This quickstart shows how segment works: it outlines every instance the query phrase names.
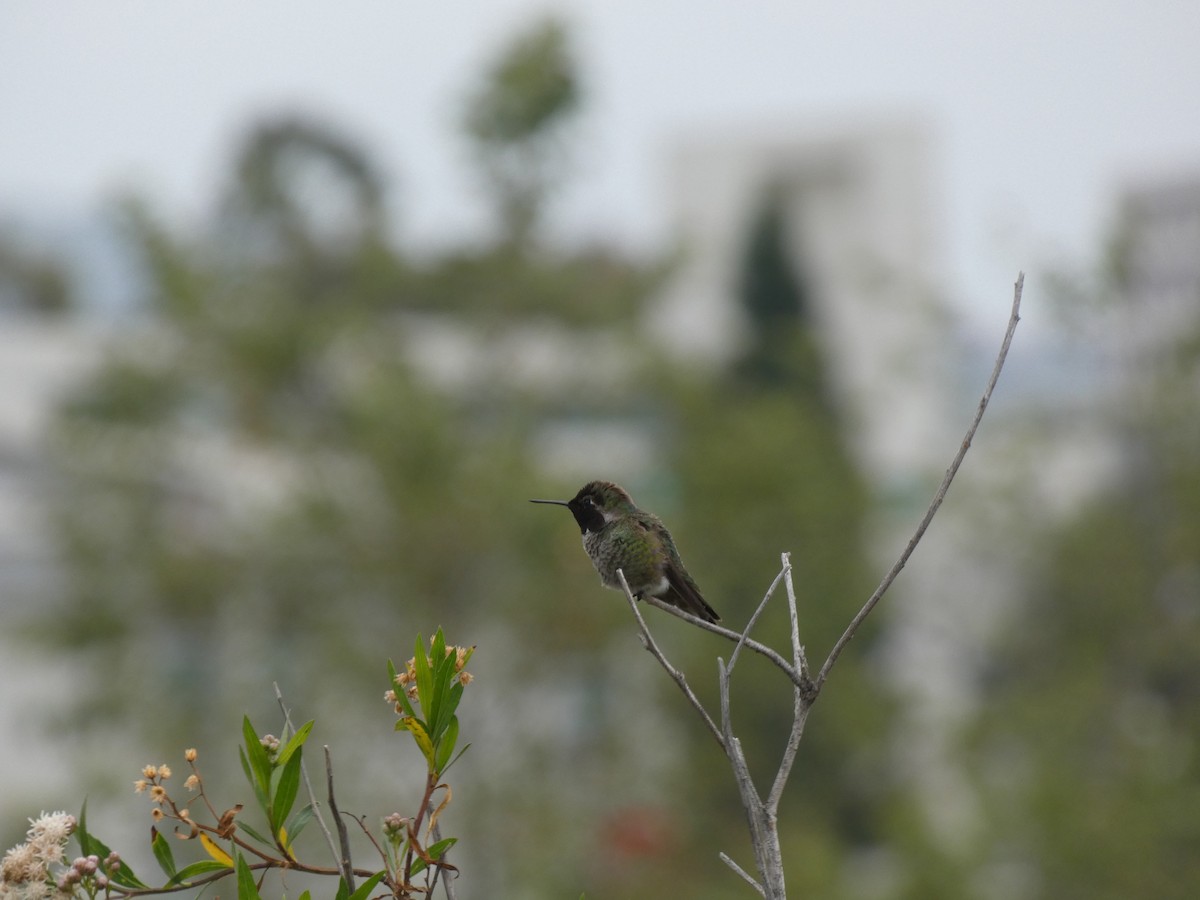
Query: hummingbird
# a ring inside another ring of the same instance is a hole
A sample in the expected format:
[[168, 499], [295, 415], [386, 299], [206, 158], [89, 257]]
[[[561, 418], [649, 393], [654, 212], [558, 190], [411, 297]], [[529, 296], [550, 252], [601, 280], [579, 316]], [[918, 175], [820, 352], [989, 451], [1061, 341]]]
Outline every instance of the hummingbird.
[[583, 545], [605, 587], [622, 590], [616, 570], [622, 570], [631, 592], [638, 600], [648, 594], [713, 624], [721, 618], [702, 597], [697, 586], [685, 568], [669, 531], [656, 516], [637, 507], [628, 492], [618, 485], [607, 481], [592, 481], [582, 487], [572, 500], [531, 500], [531, 502], [564, 506], [570, 510], [581, 530]]

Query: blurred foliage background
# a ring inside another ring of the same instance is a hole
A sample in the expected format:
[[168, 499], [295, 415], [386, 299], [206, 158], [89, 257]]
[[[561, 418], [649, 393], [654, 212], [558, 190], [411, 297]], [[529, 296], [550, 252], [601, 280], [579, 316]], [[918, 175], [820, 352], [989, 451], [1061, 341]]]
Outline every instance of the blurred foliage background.
[[[691, 571], [727, 623], [744, 623], [778, 569], [780, 551], [793, 551], [809, 658], [819, 662], [879, 577], [866, 546], [874, 498], [853, 456], [812, 321], [813, 286], [786, 259], [780, 211], [767, 202], [747, 236], [738, 293], [750, 328], [743, 352], [725, 368], [685, 366], [659, 354], [642, 324], [672, 260], [636, 261], [602, 246], [565, 250], [544, 239], [542, 212], [569, 173], [574, 118], [584, 102], [565, 27], [551, 20], [521, 35], [481, 76], [460, 123], [496, 211], [493, 241], [412, 255], [387, 231], [383, 182], [368, 150], [316, 120], [282, 117], [257, 124], [230, 163], [228, 188], [201, 229], [178, 229], [146, 200], [131, 197], [117, 213], [139, 258], [144, 307], [124, 338], [62, 408], [46, 446], [53, 466], [54, 524], [66, 572], [61, 600], [44, 612], [37, 636], [84, 663], [68, 727], [120, 735], [146, 758], [122, 760], [86, 752], [81, 767], [97, 777], [92, 805], [134, 806], [123, 794], [141, 764], [199, 746], [210, 782], [237, 783], [234, 745], [243, 711], [259, 725], [278, 718], [271, 682], [333, 751], [343, 807], [374, 818], [404, 807], [418, 788], [382, 700], [386, 658], [407, 659], [414, 634], [444, 627], [449, 641], [478, 645], [461, 724], [472, 749], [457, 766], [446, 828], [459, 836], [460, 896], [728, 897], [740, 890], [715, 853], [750, 859], [737, 793], [718, 749], [638, 643], [622, 600], [600, 589], [567, 514], [528, 506], [528, 497], [568, 497], [590, 477], [616, 477], [671, 526]], [[979, 813], [971, 835], [948, 848], [922, 818], [917, 788], [894, 763], [900, 697], [880, 658], [884, 614], [851, 644], [809, 722], [781, 820], [790, 889], [796, 897], [1189, 897], [1200, 883], [1197, 686], [1200, 682], [1200, 492], [1194, 340], [1155, 372], [1149, 401], [1113, 411], [1142, 443], [1145, 466], [1064, 525], [1027, 535], [1024, 600], [981, 669], [978, 711], [952, 738]], [[791, 720], [789, 686], [753, 657], [738, 666], [734, 717], [756, 774], [767, 784]], [[715, 702], [714, 655], [729, 653], [724, 641], [651, 613], [650, 623], [704, 700]], [[634, 432], [648, 450], [637, 472], [581, 471], [578, 460], [545, 461], [564, 433], [594, 450], [614, 426]], [[7, 250], [1, 266], [28, 308], [51, 314], [70, 305], [55, 262]], [[780, 601], [761, 624], [759, 637], [783, 646], [787, 619]]]

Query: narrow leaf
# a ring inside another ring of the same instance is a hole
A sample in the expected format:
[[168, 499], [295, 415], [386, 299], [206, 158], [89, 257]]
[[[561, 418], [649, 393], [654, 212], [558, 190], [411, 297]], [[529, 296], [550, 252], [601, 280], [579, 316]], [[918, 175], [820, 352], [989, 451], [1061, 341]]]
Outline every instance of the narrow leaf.
[[455, 683], [447, 689], [439, 691], [438, 720], [436, 724], [431, 726], [431, 737], [435, 742], [439, 739], [442, 733], [449, 725], [449, 721], [454, 715], [460, 702], [464, 690], [461, 683]]
[[398, 723], [398, 727], [402, 724], [405, 729], [409, 731], [431, 768], [434, 766], [434, 750], [433, 745], [423, 724], [413, 717], [404, 717]]
[[440, 625], [431, 639], [430, 657], [435, 661], [435, 664], [440, 662], [445, 656], [445, 641], [443, 632]]
[[170, 879], [164, 887], [168, 888], [178, 885], [188, 885], [191, 880], [200, 876], [219, 871], [228, 871], [231, 865], [211, 860], [200, 860], [181, 869]]
[[252, 770], [248, 756], [244, 748], [239, 745], [239, 755], [244, 772], [247, 780], [253, 789], [258, 803], [264, 814], [267, 814], [269, 804], [267, 787], [259, 783], [258, 779]]
[[430, 714], [430, 708], [433, 698], [433, 692], [432, 673], [430, 669], [422, 637], [418, 634], [416, 642], [416, 651], [414, 657], [414, 667], [417, 679], [418, 695], [422, 710], [427, 718]]
[[[107, 858], [111, 853], [111, 849], [87, 830], [86, 817], [87, 804], [85, 799], [77, 824], [75, 835], [80, 844], [82, 855], [86, 856], [94, 854], [102, 860]], [[110, 875], [110, 879], [119, 886], [137, 889], [148, 889], [148, 886], [139, 879], [128, 865], [122, 860]]]
[[261, 788], [264, 793], [269, 792], [269, 785], [272, 766], [267, 753], [252, 725], [247, 715], [243, 722], [243, 736], [246, 743], [245, 750], [254, 779]]
[[351, 896], [347, 900], [368, 900], [372, 892], [384, 877], [387, 871], [380, 871], [371, 877], [357, 888]]
[[452, 715], [449, 723], [437, 746], [435, 771], [440, 774], [446, 766], [453, 753], [459, 732], [459, 721], [457, 717]]
[[154, 855], [167, 878], [176, 875], [177, 869], [169, 843], [155, 827], [151, 825], [151, 844]]
[[238, 895], [238, 900], [261, 900], [252, 870], [243, 855], [239, 852], [236, 859], [236, 872]]
[[214, 861], [226, 868], [233, 868], [234, 862], [227, 852], [218, 845], [205, 833], [201, 831], [199, 838], [202, 846]]
[[439, 859], [448, 849], [456, 843], [458, 839], [455, 837], [448, 837], [436, 842], [427, 849], [429, 856], [435, 859]]
[[284, 826], [288, 839], [289, 844], [296, 839], [304, 828], [312, 818], [314, 814], [314, 808], [311, 803], [306, 805], [295, 813]]
[[283, 766], [281, 775], [272, 800], [271, 817], [272, 830], [277, 831], [286, 820], [290, 813], [297, 795], [301, 779], [301, 772], [300, 765], [302, 757], [297, 753], [288, 760], [287, 764]]
[[472, 745], [468, 743], [462, 747], [462, 748], [447, 765], [439, 770], [439, 778], [445, 775], [445, 774], [469, 748]]
[[248, 835], [260, 844], [269, 847], [273, 845], [273, 842], [251, 826], [245, 822], [239, 822], [238, 827], [240, 831]]
[[300, 749], [308, 737], [314, 725], [314, 721], [310, 720], [301, 727], [281, 749], [276, 760], [276, 765], [283, 765], [287, 763], [292, 755]]

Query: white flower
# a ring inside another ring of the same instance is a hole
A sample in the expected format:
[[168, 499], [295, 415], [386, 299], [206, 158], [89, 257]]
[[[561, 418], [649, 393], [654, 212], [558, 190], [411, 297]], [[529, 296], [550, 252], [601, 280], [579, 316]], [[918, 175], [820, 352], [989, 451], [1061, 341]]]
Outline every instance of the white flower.
[[76, 827], [76, 819], [63, 811], [48, 814], [43, 812], [37, 820], [30, 819], [31, 826], [28, 832], [28, 842], [36, 858], [42, 865], [44, 872], [50, 863], [59, 863], [63, 861], [64, 849], [69, 837]]
[[[33, 847], [27, 843], [20, 843], [10, 849], [5, 855], [0, 865], [0, 883], [7, 885], [25, 882], [39, 875], [39, 866], [34, 853]], [[44, 870], [40, 875], [44, 878]]]
[[65, 844], [76, 826], [76, 820], [65, 812], [43, 813], [37, 820], [31, 819], [26, 841], [10, 849], [0, 863], [0, 897], [24, 900], [41, 900], [50, 896], [51, 887], [47, 882], [50, 864], [63, 862]]

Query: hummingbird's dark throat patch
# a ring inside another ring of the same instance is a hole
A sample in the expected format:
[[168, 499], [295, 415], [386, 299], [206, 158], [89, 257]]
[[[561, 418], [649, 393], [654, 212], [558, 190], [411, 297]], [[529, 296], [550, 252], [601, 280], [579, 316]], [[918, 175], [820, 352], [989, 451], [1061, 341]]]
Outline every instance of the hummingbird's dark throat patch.
[[582, 503], [577, 499], [570, 501], [568, 506], [581, 530], [581, 535], [590, 532], [599, 532], [605, 525], [605, 519], [600, 510], [590, 503]]

